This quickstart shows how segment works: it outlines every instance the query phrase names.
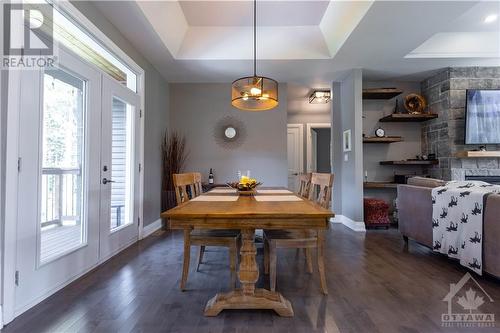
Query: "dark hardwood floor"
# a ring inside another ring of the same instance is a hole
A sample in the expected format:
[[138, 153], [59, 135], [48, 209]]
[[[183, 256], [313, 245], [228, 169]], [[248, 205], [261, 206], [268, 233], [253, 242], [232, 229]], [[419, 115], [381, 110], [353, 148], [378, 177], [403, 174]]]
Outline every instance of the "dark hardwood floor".
[[[19, 317], [3, 329], [4, 333], [17, 332], [285, 332], [498, 332], [496, 328], [445, 328], [441, 326], [441, 314], [447, 312], [447, 306], [443, 299], [449, 291], [450, 283], [457, 283], [467, 271], [461, 267], [411, 241], [407, 252], [397, 230], [370, 230], [366, 234], [353, 232], [341, 225], [336, 225], [328, 232], [326, 259], [329, 296], [320, 294], [318, 274], [307, 275], [303, 256], [297, 259], [295, 250], [279, 251], [278, 256], [278, 289], [293, 303], [295, 318], [282, 318], [269, 311], [225, 311], [216, 318], [203, 317], [205, 302], [218, 291], [227, 289], [229, 276], [227, 252], [222, 249], [208, 249], [199, 273], [194, 271], [195, 265], [193, 259], [186, 293], [179, 290], [182, 261], [182, 234], [177, 232], [158, 232], [128, 249]], [[500, 281], [486, 277], [477, 277], [478, 282], [497, 303], [486, 302], [481, 308], [482, 312], [495, 313], [500, 328]], [[268, 281], [261, 275], [259, 284], [268, 286]], [[260, 264], [262, 269], [262, 253], [260, 248]], [[196, 258], [194, 247], [191, 257]]]

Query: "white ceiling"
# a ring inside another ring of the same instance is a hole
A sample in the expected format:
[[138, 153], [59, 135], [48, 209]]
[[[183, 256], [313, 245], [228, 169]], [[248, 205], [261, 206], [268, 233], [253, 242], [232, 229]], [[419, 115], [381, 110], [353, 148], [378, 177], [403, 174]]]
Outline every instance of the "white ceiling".
[[[189, 26], [231, 26], [253, 26], [253, 1], [179, 1], [182, 11]], [[259, 1], [257, 8], [257, 22], [259, 26], [302, 26], [319, 25], [330, 1], [291, 1], [287, 2], [279, 1]]]
[[[137, 1], [138, 6], [174, 58], [180, 60], [230, 60], [253, 59], [253, 1], [185, 1], [171, 0], [169, 1]], [[257, 5], [257, 58], [267, 60], [331, 59], [338, 50], [369, 7], [372, 1], [360, 2], [332, 2], [324, 1], [259, 1]]]
[[[337, 1], [258, 1], [258, 7], [265, 12], [259, 15], [258, 73], [272, 77], [282, 82], [297, 82], [311, 86], [328, 86], [329, 82], [341, 78], [350, 68], [363, 68], [365, 77], [370, 80], [420, 80], [432, 71], [449, 66], [500, 66], [500, 48], [493, 43], [477, 43], [487, 32], [498, 40], [500, 36], [500, 21], [487, 25], [483, 21], [487, 12], [500, 12], [500, 2], [455, 1]], [[99, 1], [94, 4], [158, 70], [170, 82], [230, 82], [236, 78], [252, 72], [251, 49], [251, 1], [149, 1], [145, 2], [123, 1]], [[458, 33], [466, 33], [469, 39], [448, 39], [436, 42], [435, 38], [445, 35], [456, 37]], [[479, 46], [485, 48], [481, 54], [466, 54]]]

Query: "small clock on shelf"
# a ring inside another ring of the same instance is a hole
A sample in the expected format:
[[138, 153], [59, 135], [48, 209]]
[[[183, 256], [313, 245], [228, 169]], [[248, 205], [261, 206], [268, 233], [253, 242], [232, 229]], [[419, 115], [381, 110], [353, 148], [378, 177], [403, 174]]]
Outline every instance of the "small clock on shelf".
[[379, 128], [375, 130], [375, 133], [376, 137], [382, 138], [385, 137], [385, 130], [381, 128]]

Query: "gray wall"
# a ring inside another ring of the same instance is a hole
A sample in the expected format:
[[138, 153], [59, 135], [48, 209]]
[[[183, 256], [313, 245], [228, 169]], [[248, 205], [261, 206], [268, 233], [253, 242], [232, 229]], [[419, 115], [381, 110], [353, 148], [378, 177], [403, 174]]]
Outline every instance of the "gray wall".
[[[231, 106], [230, 96], [231, 84], [222, 84], [208, 83], [206, 84], [170, 84], [170, 117], [172, 128], [186, 135], [189, 154], [186, 170], [202, 172], [205, 182], [210, 168], [214, 169], [215, 183], [222, 183], [236, 179], [236, 170], [250, 170], [253, 177], [258, 179], [268, 186], [287, 186], [286, 112], [287, 108], [286, 97], [286, 85], [279, 84], [279, 106], [275, 109], [262, 112], [247, 112], [238, 110]], [[214, 140], [214, 129], [217, 122], [225, 116], [233, 116], [243, 122], [246, 128], [247, 135], [243, 145], [234, 149], [229, 149], [219, 146]]]
[[317, 145], [316, 160], [317, 172], [331, 173], [331, 162], [330, 164], [331, 146], [330, 144], [331, 140], [331, 128], [319, 128], [314, 130], [317, 134]]
[[[354, 69], [342, 80], [338, 82], [333, 82], [332, 87], [333, 94], [332, 113], [332, 139], [333, 171], [335, 175], [333, 205], [335, 213], [345, 216], [356, 222], [363, 221], [363, 163], [362, 124], [362, 69]], [[352, 136], [352, 151], [343, 153], [343, 131], [351, 128]], [[348, 160], [343, 160], [346, 155]]]
[[168, 108], [169, 102], [169, 93], [168, 84], [154, 67], [132, 45], [97, 9], [91, 1], [72, 1], [72, 4], [77, 8], [145, 71], [145, 106], [144, 115], [145, 119], [144, 156], [144, 225], [147, 225], [159, 219], [160, 210], [161, 182], [161, 161], [160, 146], [162, 135], [165, 130], [168, 126], [169, 112]]

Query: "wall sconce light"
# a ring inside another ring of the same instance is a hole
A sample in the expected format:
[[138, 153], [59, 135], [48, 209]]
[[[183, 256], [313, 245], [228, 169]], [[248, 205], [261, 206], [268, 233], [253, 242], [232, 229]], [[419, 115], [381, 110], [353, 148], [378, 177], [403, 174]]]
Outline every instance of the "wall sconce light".
[[329, 90], [315, 90], [317, 91], [313, 91], [309, 97], [309, 103], [312, 104], [325, 104], [329, 102], [331, 98], [331, 94]]

